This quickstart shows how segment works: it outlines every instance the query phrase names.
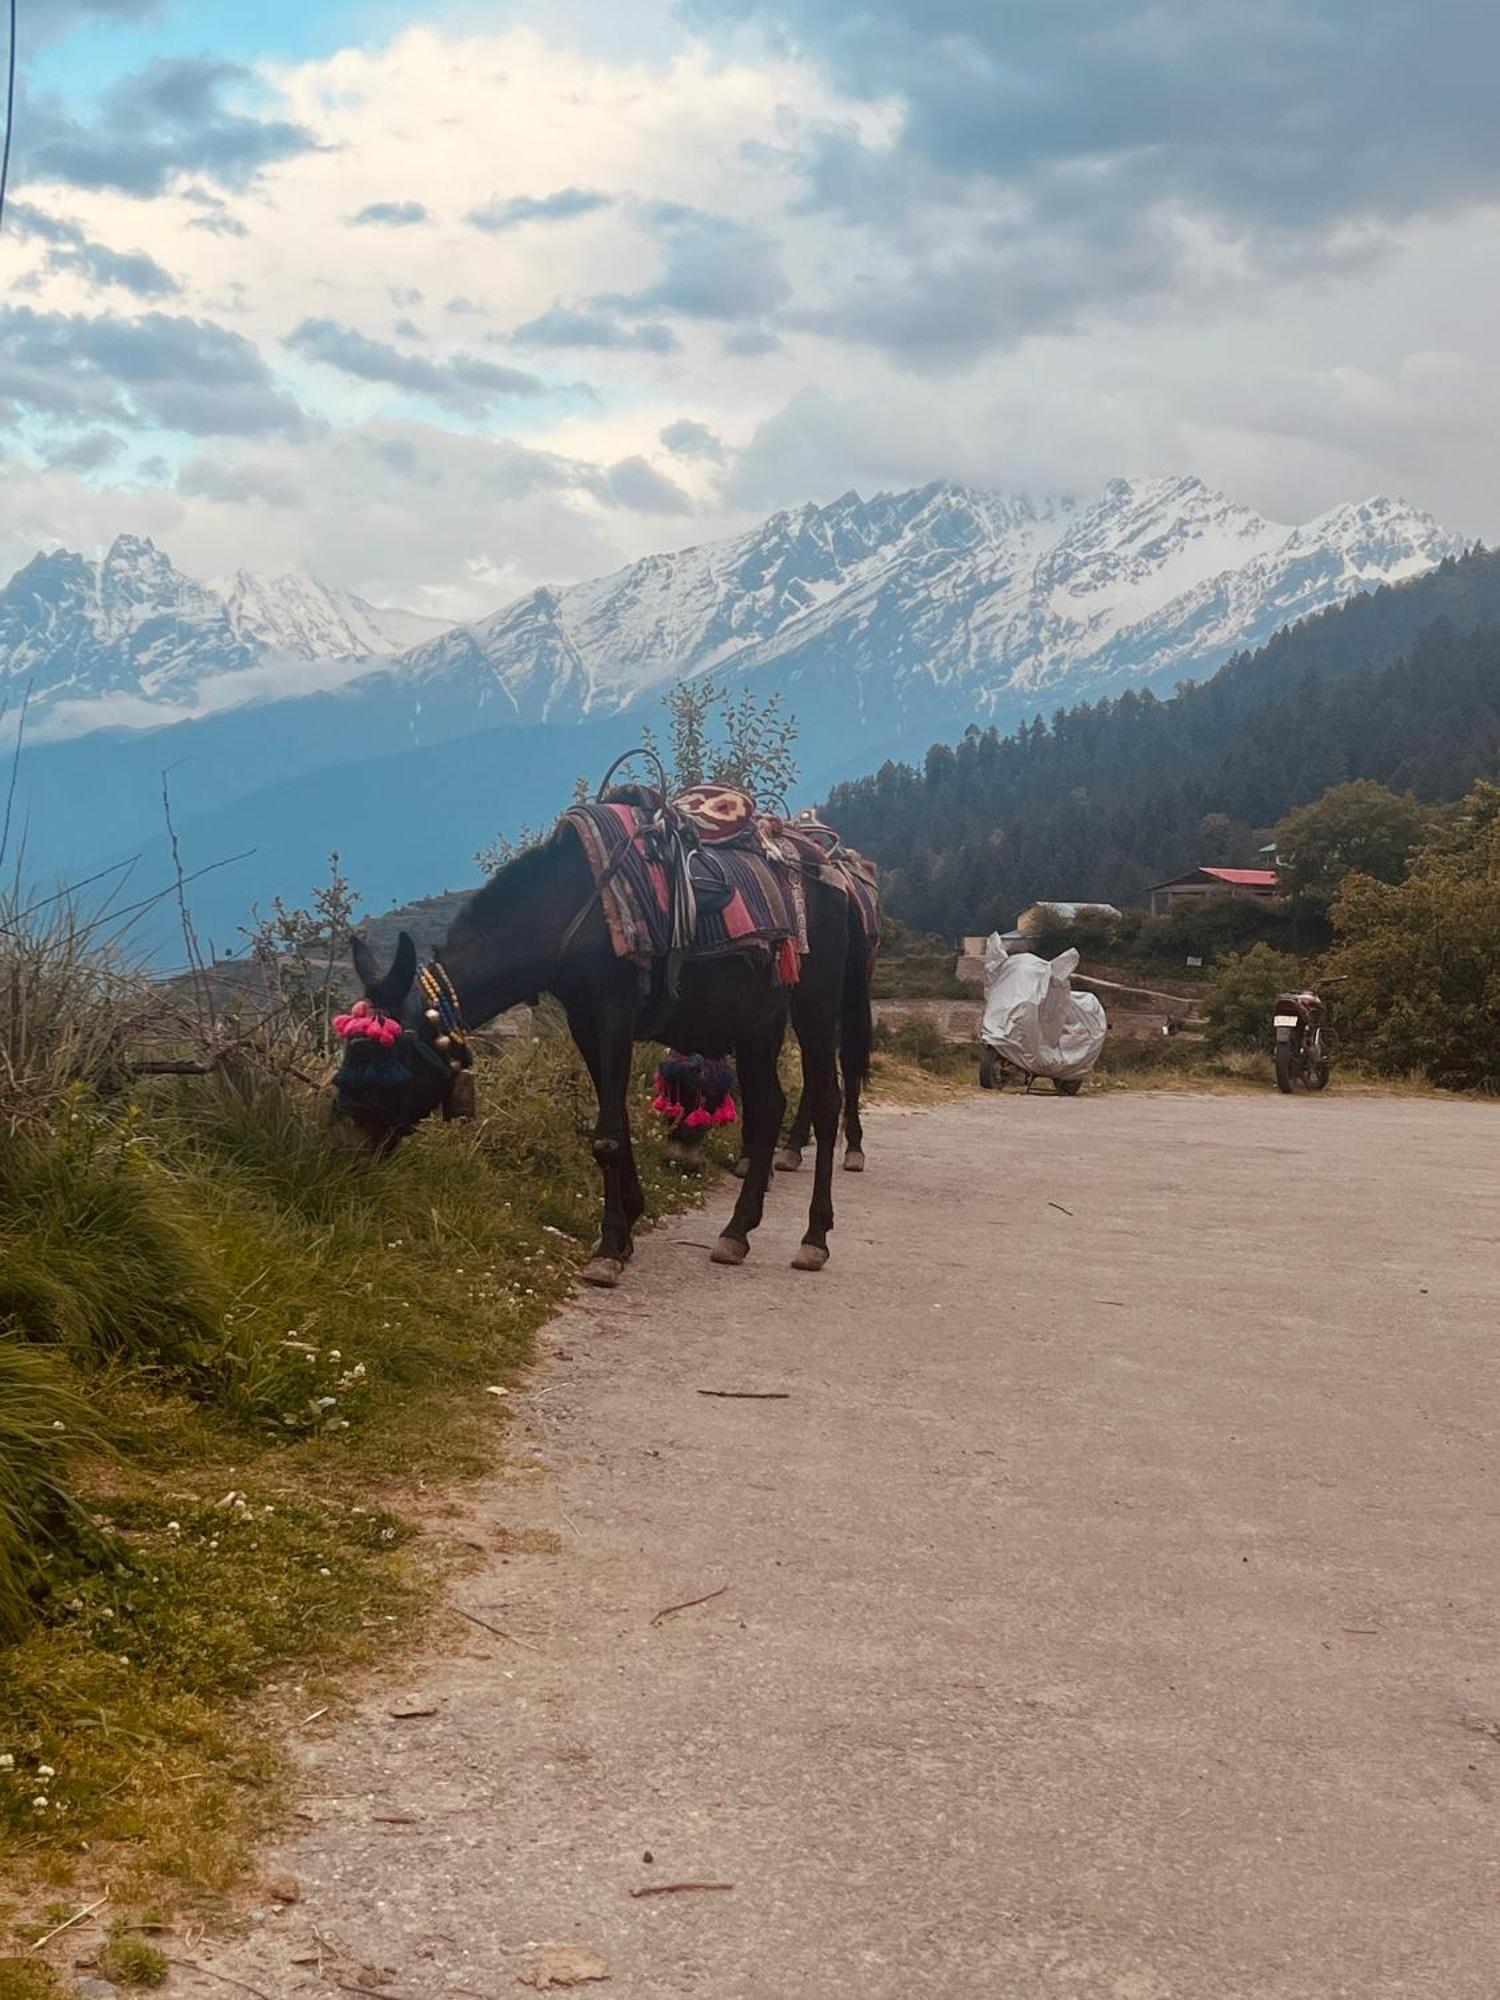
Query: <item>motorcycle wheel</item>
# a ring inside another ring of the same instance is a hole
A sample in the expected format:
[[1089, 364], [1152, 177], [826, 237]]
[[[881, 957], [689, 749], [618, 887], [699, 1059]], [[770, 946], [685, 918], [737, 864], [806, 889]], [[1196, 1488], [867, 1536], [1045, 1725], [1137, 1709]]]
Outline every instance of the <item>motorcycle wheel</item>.
[[999, 1087], [998, 1059], [994, 1051], [987, 1047], [982, 1050], [979, 1063], [979, 1084], [982, 1089], [991, 1090]]
[[1290, 1094], [1293, 1090], [1295, 1078], [1300, 1065], [1291, 1042], [1278, 1042], [1275, 1052], [1275, 1073], [1278, 1090], [1284, 1094]]
[[1321, 1091], [1327, 1087], [1330, 1077], [1330, 1065], [1326, 1060], [1310, 1064], [1303, 1079], [1308, 1090]]

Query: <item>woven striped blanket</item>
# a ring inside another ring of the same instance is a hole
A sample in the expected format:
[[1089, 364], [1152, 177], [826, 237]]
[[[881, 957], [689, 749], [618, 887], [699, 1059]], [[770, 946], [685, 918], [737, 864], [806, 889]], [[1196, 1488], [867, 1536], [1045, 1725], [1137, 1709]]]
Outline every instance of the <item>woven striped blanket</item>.
[[[771, 848], [757, 827], [694, 856], [694, 879], [699, 888], [695, 926], [689, 951], [695, 957], [759, 951], [776, 954], [783, 983], [794, 984], [807, 943], [806, 900], [800, 867]], [[643, 965], [666, 956], [673, 948], [674, 892], [672, 871], [682, 865], [683, 853], [642, 810], [630, 804], [589, 802], [572, 808], [564, 817], [576, 830], [587, 856], [616, 953]]]

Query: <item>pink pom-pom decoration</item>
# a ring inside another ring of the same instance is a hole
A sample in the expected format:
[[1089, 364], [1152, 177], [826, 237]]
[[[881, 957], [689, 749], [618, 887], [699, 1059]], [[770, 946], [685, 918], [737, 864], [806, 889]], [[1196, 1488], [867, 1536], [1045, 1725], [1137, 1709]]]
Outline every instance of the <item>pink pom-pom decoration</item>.
[[700, 1129], [708, 1126], [713, 1122], [710, 1114], [700, 1106], [687, 1114], [684, 1123], [690, 1129]]
[[359, 1001], [350, 1012], [336, 1016], [333, 1024], [336, 1033], [344, 1040], [368, 1039], [388, 1047], [399, 1039], [403, 1031], [401, 1023], [397, 1020], [378, 1014], [367, 1001]]
[[737, 1123], [737, 1111], [735, 1103], [732, 1097], [726, 1097], [720, 1105], [714, 1116], [714, 1123], [720, 1125], [731, 1125]]

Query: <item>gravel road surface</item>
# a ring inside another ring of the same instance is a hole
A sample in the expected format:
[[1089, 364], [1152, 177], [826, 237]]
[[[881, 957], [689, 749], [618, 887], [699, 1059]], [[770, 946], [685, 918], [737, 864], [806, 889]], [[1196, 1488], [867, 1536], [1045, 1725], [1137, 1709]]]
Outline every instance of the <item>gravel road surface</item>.
[[[262, 1902], [243, 1936], [203, 1942], [196, 1960], [276, 2000], [366, 1988], [391, 2000], [497, 1999], [529, 1983], [608, 1972], [579, 1990], [631, 2000], [694, 1994], [717, 2000], [968, 2000], [1493, 2000], [1500, 1991], [1500, 1545], [1496, 1447], [1500, 1342], [1500, 1113], [1482, 1105], [1334, 1091], [1322, 1099], [1196, 1094], [1007, 1095], [870, 1118], [870, 1172], [838, 1181], [833, 1263], [818, 1277], [791, 1272], [810, 1177], [781, 1178], [746, 1268], [707, 1263], [726, 1195], [648, 1239], [619, 1293], [588, 1295], [552, 1324], [519, 1420], [513, 1471], [479, 1493], [473, 1534], [491, 1550], [454, 1599], [508, 1638], [453, 1620], [430, 1657], [402, 1668], [306, 1755], [305, 1819], [267, 1866], [297, 1878], [297, 1903]], [[223, 2000], [233, 1986], [179, 1972], [172, 1991]]]

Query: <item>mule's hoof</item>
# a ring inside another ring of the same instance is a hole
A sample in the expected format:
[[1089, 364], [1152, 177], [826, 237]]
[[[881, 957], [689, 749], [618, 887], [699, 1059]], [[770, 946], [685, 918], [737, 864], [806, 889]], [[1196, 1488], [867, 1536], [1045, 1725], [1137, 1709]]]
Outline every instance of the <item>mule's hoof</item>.
[[746, 1259], [749, 1251], [749, 1242], [727, 1236], [720, 1236], [711, 1252], [710, 1260], [715, 1264], [733, 1266], [741, 1265]]
[[802, 1154], [800, 1149], [788, 1146], [779, 1151], [775, 1159], [775, 1166], [778, 1171], [788, 1172], [799, 1171], [802, 1161]]
[[865, 1156], [862, 1150], [850, 1148], [846, 1153], [843, 1160], [843, 1170], [850, 1173], [863, 1173], [866, 1165]]
[[796, 1270], [805, 1271], [821, 1271], [829, 1261], [829, 1252], [826, 1247], [803, 1243], [793, 1257], [791, 1267]]
[[747, 1178], [750, 1170], [750, 1163], [748, 1157], [741, 1155], [733, 1164], [731, 1171], [734, 1177], [743, 1180]]
[[583, 1283], [600, 1288], [614, 1288], [620, 1284], [624, 1264], [620, 1259], [602, 1255], [595, 1255], [579, 1274]]

